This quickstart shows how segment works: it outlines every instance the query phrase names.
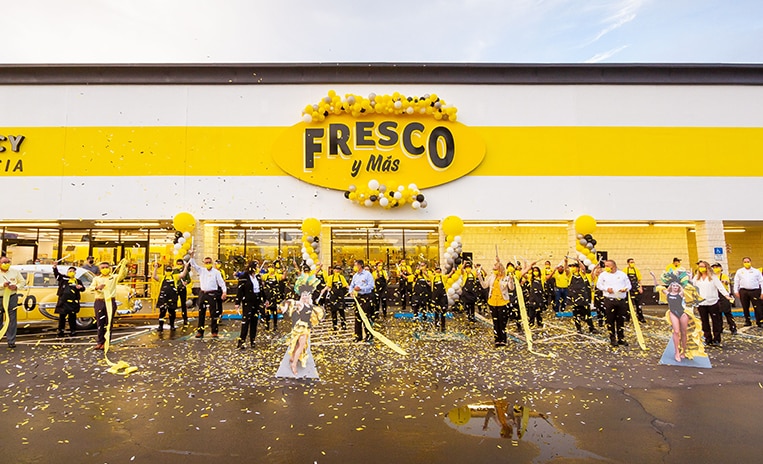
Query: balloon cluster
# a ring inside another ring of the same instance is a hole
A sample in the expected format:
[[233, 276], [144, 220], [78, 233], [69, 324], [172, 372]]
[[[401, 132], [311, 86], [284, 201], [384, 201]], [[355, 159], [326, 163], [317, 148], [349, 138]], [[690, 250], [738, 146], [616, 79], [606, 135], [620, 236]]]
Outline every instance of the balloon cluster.
[[596, 229], [596, 222], [594, 218], [587, 215], [579, 216], [575, 221], [575, 227], [577, 239], [576, 247], [578, 259], [590, 270], [593, 270], [597, 264], [596, 246], [597, 242], [591, 234]]
[[414, 209], [425, 208], [428, 206], [424, 196], [415, 184], [411, 183], [407, 187], [403, 185], [386, 184], [382, 184], [377, 180], [373, 179], [368, 182], [367, 187], [359, 187], [355, 185], [350, 185], [344, 194], [346, 198], [363, 206], [370, 207], [377, 205], [385, 209], [389, 209], [408, 204]]
[[193, 240], [192, 233], [196, 225], [196, 219], [190, 213], [182, 212], [176, 215], [173, 219], [173, 227], [176, 229], [173, 248], [174, 248], [173, 252], [176, 257], [181, 256], [184, 261], [189, 261], [190, 257], [189, 252], [192, 246]]
[[355, 117], [367, 114], [400, 115], [409, 114], [431, 115], [437, 120], [443, 120], [456, 121], [457, 108], [449, 105], [435, 94], [426, 94], [422, 96], [406, 96], [397, 92], [390, 95], [378, 95], [371, 93], [366, 97], [347, 93], [344, 98], [339, 97], [334, 90], [330, 90], [327, 96], [322, 98], [318, 103], [306, 106], [302, 112], [302, 120], [307, 123], [324, 121], [327, 116], [334, 115], [349, 114]]
[[307, 218], [303, 220], [301, 228], [303, 233], [302, 240], [302, 246], [301, 250], [303, 262], [313, 270], [315, 270], [319, 261], [320, 243], [319, 237], [321, 230], [321, 222], [315, 218]]
[[[445, 241], [446, 250], [444, 254], [445, 263], [442, 269], [446, 275], [463, 263], [462, 254], [463, 249], [461, 234], [463, 231], [464, 225], [462, 219], [456, 216], [448, 216], [441, 222], [441, 228], [446, 236]], [[460, 268], [455, 270], [449, 277], [446, 283], [448, 302], [450, 306], [459, 300], [462, 292], [462, 286], [463, 281]]]

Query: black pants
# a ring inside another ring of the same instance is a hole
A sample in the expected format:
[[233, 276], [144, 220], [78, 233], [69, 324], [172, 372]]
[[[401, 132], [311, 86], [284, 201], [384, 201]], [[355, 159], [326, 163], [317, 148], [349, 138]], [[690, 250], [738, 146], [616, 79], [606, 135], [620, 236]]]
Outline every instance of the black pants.
[[699, 305], [697, 308], [700, 316], [705, 342], [708, 344], [713, 342], [720, 343], [721, 339], [722, 325], [722, 320], [719, 301], [712, 305]]
[[542, 313], [543, 307], [535, 303], [529, 303], [526, 308], [527, 310], [528, 322], [530, 326], [536, 325], [541, 328], [543, 324], [542, 319]]
[[406, 301], [410, 302], [410, 298], [411, 288], [409, 282], [406, 280], [401, 280], [398, 285], [398, 293], [400, 300], [401, 310], [404, 311], [406, 310]]
[[116, 313], [117, 306], [116, 301], [113, 297], [111, 301], [112, 307], [111, 321], [110, 322], [107, 308], [106, 301], [102, 299], [96, 299], [94, 302], [94, 307], [97, 329], [97, 344], [101, 345], [105, 344], [106, 339], [107, 325], [110, 333]]
[[642, 304], [642, 294], [637, 291], [633, 291], [629, 293], [639, 322], [646, 322], [643, 315]]
[[340, 297], [335, 297], [337, 298], [332, 298], [327, 302], [327, 306], [331, 314], [333, 330], [337, 330], [338, 326], [339, 319], [341, 318], [341, 325], [342, 329], [346, 329], [346, 324], [345, 305], [344, 300]]
[[[373, 335], [365, 328], [356, 305], [355, 324], [355, 337], [356, 341], [371, 340]], [[370, 292], [369, 294], [357, 295], [357, 300], [367, 317], [369, 317], [373, 302], [372, 301], [373, 296]]]
[[185, 285], [180, 284], [178, 287], [178, 294], [180, 302], [180, 308], [184, 324], [188, 322], [187, 309], [187, 289]]
[[177, 300], [174, 301], [161, 303], [159, 306], [159, 321], [158, 330], [162, 331], [165, 319], [165, 317], [169, 312], [169, 322], [170, 328], [174, 330], [174, 326], [176, 315], [176, 310]]
[[76, 313], [72, 312], [66, 312], [62, 311], [59, 315], [58, 324], [58, 331], [59, 335], [63, 334], [66, 322], [68, 321], [69, 329], [72, 334], [76, 332]]
[[[725, 316], [732, 334], [737, 333], [737, 327], [732, 312], [731, 302], [727, 299], [721, 295], [719, 301], [720, 311], [722, 316]], [[721, 323], [722, 326], [722, 320]]]
[[462, 298], [461, 301], [465, 312], [469, 321], [475, 321], [475, 301], [473, 297], [466, 299]]
[[489, 305], [490, 310], [493, 323], [494, 338], [496, 346], [503, 346], [507, 344], [506, 323], [506, 310], [505, 306], [495, 306]]
[[239, 337], [242, 341], [246, 339], [248, 334], [252, 345], [255, 341], [258, 324], [261, 312], [261, 300], [259, 294], [255, 294], [254, 301], [246, 301], [242, 307], [242, 321], [240, 337]]
[[594, 328], [593, 321], [591, 314], [590, 305], [584, 302], [581, 304], [573, 304], [572, 309], [574, 323], [578, 332], [582, 331], [582, 325], [585, 324], [588, 326], [589, 332], [594, 332]]
[[759, 325], [763, 319], [763, 314], [761, 314], [761, 299], [760, 301], [761, 292], [760, 288], [756, 289], [748, 289], [740, 288], [739, 293], [740, 301], [743, 309], [746, 326], [751, 323], [750, 311], [749, 311], [751, 303], [752, 304], [756, 321]]
[[217, 306], [217, 299], [216, 292], [207, 293], [201, 292], [199, 300], [199, 309], [198, 332], [203, 333], [205, 324], [206, 312], [209, 308], [211, 330], [212, 334], [218, 334], [218, 325], [219, 309]]
[[387, 289], [385, 288], [379, 290], [377, 296], [377, 315], [380, 311], [385, 318], [387, 315]]
[[626, 298], [619, 299], [604, 297], [603, 300], [604, 311], [606, 319], [606, 324], [610, 334], [610, 342], [624, 341], [624, 332], [623, 327], [626, 315], [628, 312], [628, 304]]

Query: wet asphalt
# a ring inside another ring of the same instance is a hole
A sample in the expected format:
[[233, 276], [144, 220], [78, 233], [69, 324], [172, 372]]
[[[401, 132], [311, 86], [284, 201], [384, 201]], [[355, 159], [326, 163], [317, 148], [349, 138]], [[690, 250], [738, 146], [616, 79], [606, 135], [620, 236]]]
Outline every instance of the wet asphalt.
[[[138, 368], [128, 376], [109, 373], [103, 352], [92, 351], [96, 334], [87, 332], [76, 338], [56, 339], [54, 330], [22, 329], [15, 350], [0, 343], [0, 463], [250, 462], [297, 463], [598, 462], [647, 463], [718, 462], [756, 462], [760, 459], [759, 430], [763, 408], [763, 330], [752, 326], [733, 336], [724, 331], [722, 348], [708, 348], [712, 369], [658, 365], [671, 330], [661, 316], [665, 307], [649, 307], [643, 329], [648, 350], [641, 350], [629, 325], [625, 334], [631, 346], [612, 349], [605, 334], [577, 335], [569, 318], [551, 318], [533, 334], [535, 352], [555, 357], [530, 354], [522, 336], [510, 326], [508, 347], [495, 349], [488, 320], [471, 323], [458, 313], [448, 320], [444, 335], [430, 325], [388, 315], [376, 327], [409, 353], [403, 357], [380, 343], [353, 343], [351, 332], [332, 332], [329, 318], [312, 334], [313, 352], [321, 380], [276, 379], [275, 374], [285, 351], [287, 328], [282, 322], [275, 332], [259, 328], [255, 348], [236, 349], [240, 321], [224, 320], [220, 338], [193, 339], [193, 325], [157, 334], [154, 320], [121, 321], [115, 329], [109, 360]], [[516, 426], [510, 436], [502, 437], [495, 415], [474, 412], [464, 418], [453, 411], [479, 405], [490, 407], [498, 400], [536, 414], [520, 438]]]

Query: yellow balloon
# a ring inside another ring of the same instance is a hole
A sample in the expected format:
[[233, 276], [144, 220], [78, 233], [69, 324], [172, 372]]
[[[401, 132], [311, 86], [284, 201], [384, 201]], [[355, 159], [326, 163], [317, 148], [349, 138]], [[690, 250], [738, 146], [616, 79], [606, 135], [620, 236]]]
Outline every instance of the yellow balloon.
[[181, 212], [176, 215], [173, 220], [173, 225], [175, 229], [181, 232], [192, 232], [195, 227], [196, 221], [194, 217], [189, 213], [185, 212]]
[[453, 236], [460, 235], [463, 231], [464, 225], [462, 219], [456, 216], [447, 216], [441, 223], [443, 231], [446, 235]]
[[592, 216], [588, 215], [581, 215], [576, 219], [574, 224], [576, 232], [584, 235], [588, 234], [592, 234], [595, 230], [596, 226], [596, 220]]
[[302, 231], [306, 234], [314, 236], [319, 235], [321, 231], [321, 223], [318, 219], [314, 218], [306, 218], [302, 224]]

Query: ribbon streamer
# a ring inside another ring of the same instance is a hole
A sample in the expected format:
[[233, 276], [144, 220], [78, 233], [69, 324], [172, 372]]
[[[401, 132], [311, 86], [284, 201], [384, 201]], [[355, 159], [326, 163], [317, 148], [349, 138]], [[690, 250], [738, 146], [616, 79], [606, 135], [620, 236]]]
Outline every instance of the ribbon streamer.
[[522, 323], [524, 333], [527, 346], [530, 353], [540, 356], [550, 358], [556, 357], [554, 353], [545, 354], [537, 352], [533, 350], [532, 332], [529, 326], [527, 311], [521, 286], [518, 278], [514, 274], [513, 278], [515, 283], [515, 288], [517, 295]]
[[9, 301], [11, 293], [11, 289], [5, 286], [3, 294], [3, 307], [4, 315], [2, 328], [0, 328], [0, 340], [5, 335], [9, 327]]
[[[138, 370], [137, 366], [131, 366], [126, 362], [121, 360], [115, 363], [110, 360], [107, 355], [110, 347], [111, 328], [113, 317], [113, 305], [112, 298], [105, 298], [107, 313], [107, 323], [104, 348], [104, 357], [107, 363], [111, 367], [106, 371], [113, 374], [124, 375], [126, 376]], [[109, 280], [107, 284], [108, 289], [104, 288], [104, 298], [107, 293], [110, 295], [115, 293], [117, 284], [119, 279], [118, 276], [126, 261], [122, 260], [114, 271], [114, 278]]]
[[408, 353], [399, 346], [390, 340], [382, 334], [374, 330], [371, 326], [371, 324], [359, 303], [354, 293], [352, 296], [359, 314], [363, 323], [366, 328], [372, 335], [383, 343], [388, 347], [394, 351], [406, 357]]
[[633, 305], [632, 299], [629, 294], [627, 297], [631, 319], [632, 319], [634, 330], [636, 334], [637, 340], [640, 347], [643, 351], [647, 351], [648, 349], [645, 344], [645, 341], [640, 326], [635, 309]]

